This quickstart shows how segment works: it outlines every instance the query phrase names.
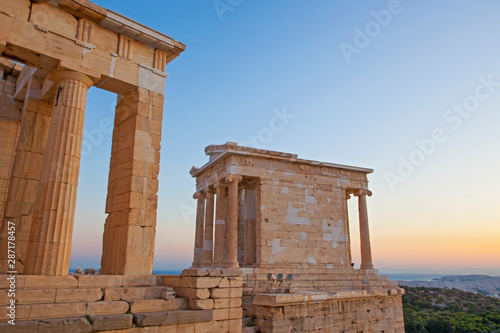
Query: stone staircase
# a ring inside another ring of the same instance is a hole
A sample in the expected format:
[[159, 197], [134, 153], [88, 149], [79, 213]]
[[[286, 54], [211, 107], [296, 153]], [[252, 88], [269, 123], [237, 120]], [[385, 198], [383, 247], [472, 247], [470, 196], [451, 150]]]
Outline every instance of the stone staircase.
[[259, 326], [254, 325], [251, 319], [252, 318], [246, 317], [246, 313], [245, 304], [243, 304], [243, 309], [242, 328], [242, 333], [260, 333]]

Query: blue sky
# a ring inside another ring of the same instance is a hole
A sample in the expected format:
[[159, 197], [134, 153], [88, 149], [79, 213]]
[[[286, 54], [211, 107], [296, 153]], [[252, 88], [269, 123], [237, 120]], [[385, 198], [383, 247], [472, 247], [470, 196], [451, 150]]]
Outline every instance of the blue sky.
[[[167, 66], [161, 160], [155, 269], [180, 269], [191, 265], [194, 234], [194, 182], [188, 172], [193, 165], [201, 166], [208, 160], [204, 153], [204, 146], [232, 141], [275, 150], [297, 153], [301, 158], [374, 168], [375, 172], [368, 177], [374, 195], [368, 201], [374, 261], [378, 268], [393, 270], [500, 272], [500, 207], [498, 198], [500, 155], [500, 4], [496, 1], [326, 1], [252, 1], [248, 0], [192, 1], [124, 1], [94, 1], [99, 5], [129, 17], [164, 33], [185, 44], [187, 50]], [[111, 138], [111, 132], [102, 129], [102, 122], [113, 120], [116, 95], [92, 87], [88, 95], [85, 128], [91, 147], [82, 158], [71, 266], [99, 267]], [[271, 124], [278, 113], [290, 115], [275, 128]], [[103, 139], [91, 141], [88, 137], [99, 129]], [[359, 249], [353, 243], [354, 260], [359, 259]], [[346, 56], [346, 47], [357, 52]], [[456, 105], [464, 105], [460, 114]]]

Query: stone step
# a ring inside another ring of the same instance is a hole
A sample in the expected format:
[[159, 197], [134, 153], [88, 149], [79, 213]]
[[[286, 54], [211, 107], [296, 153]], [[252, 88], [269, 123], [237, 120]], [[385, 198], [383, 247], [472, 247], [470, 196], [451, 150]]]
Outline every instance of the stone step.
[[[84, 302], [35, 304], [17, 305], [15, 307], [16, 320], [28, 320], [47, 319], [101, 315], [124, 314], [130, 310], [130, 304], [125, 301], [99, 301], [97, 302]], [[9, 320], [8, 314], [11, 312], [8, 306], [0, 306], [0, 322], [5, 322]]]
[[28, 289], [16, 288], [15, 297], [10, 298], [8, 289], [0, 289], [0, 306], [9, 305], [11, 299], [14, 298], [17, 305], [33, 304], [48, 303], [93, 302], [98, 301], [103, 299], [107, 301], [132, 300], [165, 299], [175, 299], [175, 293], [172, 288], [161, 286], [155, 286], [151, 287], [130, 287], [108, 288], [83, 288], [39, 289]]
[[[15, 281], [16, 289], [68, 289], [72, 288], [85, 289], [99, 289], [105, 287], [140, 287], [163, 286], [163, 277], [155, 275], [124, 276], [120, 275], [77, 275], [55, 276], [21, 275], [15, 275]], [[8, 289], [10, 286], [10, 281], [6, 278], [0, 280], [0, 289]]]
[[140, 313], [133, 313], [135, 325], [139, 327], [173, 325], [195, 323], [207, 322], [212, 321], [213, 317], [213, 310], [181, 310], [179, 311], [148, 312]]
[[[245, 326], [251, 326], [252, 324], [251, 319], [247, 317], [243, 317], [242, 320], [242, 325]], [[245, 315], [246, 314], [242, 315], [245, 316]]]
[[178, 325], [194, 323], [210, 322], [213, 318], [211, 310], [182, 310], [180, 311], [168, 311], [144, 313], [110, 314], [105, 314], [71, 317], [43, 319], [22, 320], [16, 317], [16, 325], [14, 326], [6, 322], [0, 322], [0, 332], [90, 332], [128, 329], [134, 327], [163, 326]]
[[151, 287], [132, 287], [110, 288], [104, 288], [104, 300], [134, 300], [157, 299], [161, 299], [165, 297], [171, 299], [173, 295], [175, 295], [173, 288], [169, 287], [161, 286], [153, 286]]
[[256, 333], [260, 332], [259, 327], [260, 326], [245, 326], [243, 327], [242, 328], [242, 333]]
[[130, 312], [134, 313], [153, 312], [168, 311], [187, 310], [188, 303], [186, 299], [182, 298], [178, 298], [174, 299], [170, 299], [166, 300], [162, 299], [144, 300], [133, 300], [129, 301], [130, 307]]

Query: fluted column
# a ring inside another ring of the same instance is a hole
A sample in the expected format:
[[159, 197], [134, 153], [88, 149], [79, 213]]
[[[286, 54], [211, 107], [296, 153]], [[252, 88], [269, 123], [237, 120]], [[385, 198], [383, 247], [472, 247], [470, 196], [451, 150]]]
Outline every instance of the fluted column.
[[366, 195], [371, 196], [371, 192], [367, 190], [361, 189], [353, 194], [358, 197], [358, 207], [359, 213], [360, 231], [361, 253], [361, 269], [373, 269], [373, 268], [370, 239], [368, 219], [366, 199]]
[[237, 256], [237, 243], [238, 209], [238, 184], [242, 179], [242, 175], [232, 175], [232, 174], [227, 177], [228, 187], [228, 203], [226, 237], [226, 259], [224, 265], [227, 267], [239, 267]]
[[207, 188], [205, 192], [206, 199], [205, 210], [205, 223], [204, 234], [203, 247], [202, 266], [206, 267], [211, 266], [212, 262], [213, 250], [214, 226], [213, 224], [214, 220], [214, 192], [212, 188]]
[[220, 182], [215, 185], [216, 191], [216, 209], [215, 226], [214, 253], [214, 257], [212, 265], [214, 267], [221, 267], [223, 263], [224, 259], [225, 237], [226, 215], [226, 184]]
[[68, 275], [78, 181], [87, 90], [93, 85], [92, 79], [81, 73], [70, 71], [57, 71], [54, 76], [58, 86], [58, 92], [53, 110], [46, 150], [44, 157], [41, 177], [37, 197], [38, 207], [34, 213], [26, 259], [24, 274], [43, 275]]
[[200, 267], [202, 258], [203, 249], [204, 227], [204, 216], [205, 198], [204, 193], [198, 192], [194, 194], [193, 198], [198, 200], [197, 201], [196, 228], [195, 231], [195, 240], [194, 257], [192, 267]]

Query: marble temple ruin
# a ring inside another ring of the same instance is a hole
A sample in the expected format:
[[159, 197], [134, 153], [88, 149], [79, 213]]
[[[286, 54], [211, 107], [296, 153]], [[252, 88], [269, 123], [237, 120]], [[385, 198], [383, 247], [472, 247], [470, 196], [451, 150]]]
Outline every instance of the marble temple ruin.
[[[370, 194], [366, 175], [373, 170], [299, 159], [297, 155], [238, 146], [234, 143], [207, 146], [208, 164], [190, 171], [196, 182], [197, 211], [193, 263], [179, 275], [152, 275], [156, 228], [157, 196], [166, 65], [182, 53], [186, 46], [166, 35], [86, 0], [0, 0], [0, 217], [0, 332], [104, 332], [139, 333], [188, 332], [404, 332], [401, 298], [403, 290], [373, 269], [366, 200]], [[117, 93], [107, 194], [100, 274], [68, 274], [74, 221], [87, 93], [90, 86]], [[358, 199], [362, 266], [357, 269], [352, 266], [347, 200], [353, 196]]]

